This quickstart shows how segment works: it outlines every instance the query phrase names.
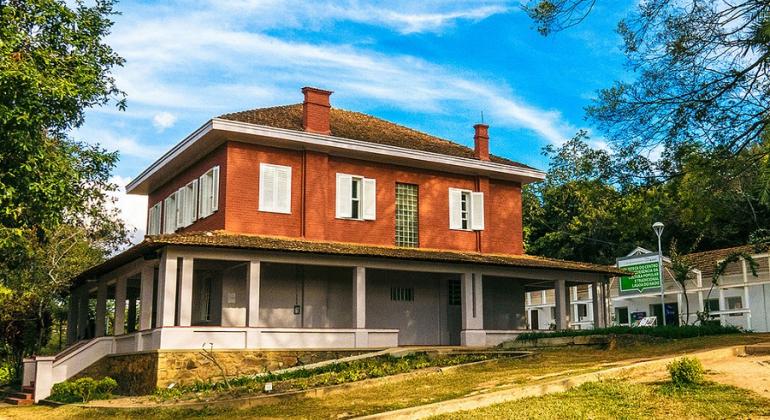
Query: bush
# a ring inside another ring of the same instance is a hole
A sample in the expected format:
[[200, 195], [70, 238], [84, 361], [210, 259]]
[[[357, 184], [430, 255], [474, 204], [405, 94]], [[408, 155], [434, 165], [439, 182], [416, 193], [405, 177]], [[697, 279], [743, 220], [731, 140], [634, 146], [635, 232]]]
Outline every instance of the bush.
[[53, 386], [51, 395], [49, 399], [55, 401], [65, 403], [87, 402], [96, 399], [107, 399], [111, 397], [111, 393], [117, 386], [116, 381], [110, 377], [106, 377], [100, 380], [96, 380], [90, 377], [86, 377], [75, 380], [58, 383]]
[[677, 387], [682, 387], [702, 383], [704, 376], [704, 369], [700, 361], [696, 358], [683, 357], [674, 361], [667, 365], [667, 368], [671, 376], [672, 383]]
[[689, 325], [685, 326], [668, 325], [664, 326], [648, 327], [615, 326], [606, 328], [581, 330], [566, 330], [551, 332], [539, 332], [525, 333], [518, 336], [516, 340], [527, 340], [551, 337], [568, 337], [592, 335], [645, 335], [670, 339], [690, 338], [704, 336], [741, 333], [743, 331], [737, 327], [729, 325], [725, 326], [718, 324]]
[[0, 386], [6, 385], [10, 383], [13, 379], [13, 372], [11, 364], [7, 363], [8, 364], [0, 364]]

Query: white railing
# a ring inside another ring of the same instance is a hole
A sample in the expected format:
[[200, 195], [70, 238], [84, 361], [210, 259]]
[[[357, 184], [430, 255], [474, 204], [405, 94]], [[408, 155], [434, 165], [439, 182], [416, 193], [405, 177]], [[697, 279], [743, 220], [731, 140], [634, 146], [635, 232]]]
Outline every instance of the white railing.
[[23, 385], [30, 386], [34, 382], [36, 402], [49, 396], [54, 384], [67, 380], [108, 355], [141, 352], [161, 349], [168, 350], [199, 350], [204, 343], [212, 343], [216, 349], [342, 349], [365, 348], [389, 348], [398, 346], [398, 329], [334, 329], [213, 327], [167, 327], [117, 336], [106, 336], [75, 344], [64, 350], [55, 356], [38, 356], [24, 360]]

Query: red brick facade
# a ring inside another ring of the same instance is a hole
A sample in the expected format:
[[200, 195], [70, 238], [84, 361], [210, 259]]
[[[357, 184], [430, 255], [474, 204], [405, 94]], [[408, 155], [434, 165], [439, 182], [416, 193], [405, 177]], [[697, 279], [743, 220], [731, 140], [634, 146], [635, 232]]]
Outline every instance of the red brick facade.
[[[184, 231], [223, 229], [230, 232], [272, 235], [341, 242], [350, 242], [392, 246], [395, 242], [395, 183], [417, 184], [419, 197], [419, 245], [423, 248], [448, 249], [494, 253], [522, 254], [521, 188], [519, 184], [480, 177], [460, 175], [330, 156], [323, 153], [282, 149], [230, 141], [182, 173], [173, 181], [151, 193], [149, 202], [151, 206], [215, 165], [220, 165], [220, 193], [219, 210], [212, 215], [189, 226]], [[352, 220], [335, 218], [336, 176], [338, 172], [375, 179], [377, 183], [376, 220]], [[259, 212], [259, 163], [267, 163], [292, 167], [291, 197], [291, 214]], [[485, 192], [485, 229], [480, 232], [449, 230], [448, 188], [456, 188]]]

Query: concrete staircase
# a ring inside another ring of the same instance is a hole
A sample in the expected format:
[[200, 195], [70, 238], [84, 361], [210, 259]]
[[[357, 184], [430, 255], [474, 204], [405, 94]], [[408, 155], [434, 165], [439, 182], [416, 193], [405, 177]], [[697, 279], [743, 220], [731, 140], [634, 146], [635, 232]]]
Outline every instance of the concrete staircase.
[[30, 386], [22, 386], [21, 391], [12, 393], [7, 396], [4, 400], [5, 403], [13, 405], [23, 406], [32, 405], [34, 402], [34, 382]]

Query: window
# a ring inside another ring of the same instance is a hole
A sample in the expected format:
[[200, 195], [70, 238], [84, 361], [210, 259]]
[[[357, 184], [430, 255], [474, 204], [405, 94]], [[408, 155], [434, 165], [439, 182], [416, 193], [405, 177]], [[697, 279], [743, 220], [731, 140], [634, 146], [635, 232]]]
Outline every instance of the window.
[[461, 198], [461, 210], [460, 214], [461, 224], [461, 229], [468, 230], [469, 226], [470, 201], [470, 192], [462, 191], [460, 196]]
[[361, 200], [362, 178], [352, 177], [351, 196], [351, 218], [355, 219], [359, 219], [361, 215]]
[[629, 324], [629, 315], [628, 308], [626, 307], [620, 307], [615, 309], [615, 313], [616, 321], [617, 324], [624, 325]]
[[167, 234], [176, 232], [177, 226], [177, 204], [178, 192], [174, 192], [164, 200], [164, 215], [163, 232]]
[[219, 186], [219, 166], [215, 166], [199, 178], [198, 182], [200, 191], [198, 207], [198, 217], [203, 218], [207, 217], [218, 210]]
[[178, 222], [176, 227], [186, 227], [194, 223], [197, 218], [198, 179], [196, 179], [189, 183], [178, 191], [177, 200]]
[[472, 192], [472, 191], [450, 188], [449, 191], [449, 219], [450, 229], [457, 230], [484, 230], [484, 197], [482, 192]]
[[454, 306], [461, 305], [461, 284], [459, 279], [450, 279], [448, 282], [448, 304]]
[[352, 175], [338, 173], [336, 177], [336, 217], [342, 219], [367, 220], [376, 220], [376, 180]]
[[391, 287], [391, 301], [408, 301], [410, 302], [414, 300], [414, 289], [405, 287]]
[[282, 213], [291, 214], [291, 178], [292, 168], [287, 166], [282, 166], [262, 163], [260, 165], [259, 198], [259, 210], [266, 212]]
[[719, 300], [717, 299], [706, 299], [708, 300], [704, 300], [704, 308], [706, 309], [710, 312], [715, 312], [720, 310], [719, 305]]
[[161, 219], [162, 203], [158, 202], [150, 208], [149, 213], [148, 225], [147, 232], [148, 235], [156, 235], [161, 233]]
[[396, 223], [395, 242], [396, 246], [411, 247], [418, 247], [418, 185], [398, 183], [396, 185]]
[[577, 307], [577, 312], [578, 318], [579, 320], [583, 319], [587, 317], [587, 305], [585, 304], [578, 304]]
[[735, 296], [733, 297], [727, 297], [726, 299], [726, 303], [728, 310], [734, 310], [743, 309], [742, 300], [741, 296]]

